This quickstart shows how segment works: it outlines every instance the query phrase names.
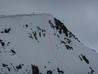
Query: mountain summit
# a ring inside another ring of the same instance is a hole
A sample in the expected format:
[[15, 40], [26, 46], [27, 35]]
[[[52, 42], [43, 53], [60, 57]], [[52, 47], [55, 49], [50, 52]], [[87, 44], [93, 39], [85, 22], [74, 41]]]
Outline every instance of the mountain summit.
[[2, 16], [0, 18], [0, 74], [98, 74], [98, 55], [96, 52], [89, 48], [84, 45], [72, 32], [67, 29], [66, 25], [56, 18], [48, 14], [28, 14], [26, 15], [20, 15]]

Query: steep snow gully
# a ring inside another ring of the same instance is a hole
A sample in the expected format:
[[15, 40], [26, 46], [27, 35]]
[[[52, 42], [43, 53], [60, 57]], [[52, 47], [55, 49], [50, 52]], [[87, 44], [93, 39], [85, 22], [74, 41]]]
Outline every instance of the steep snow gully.
[[20, 15], [2, 16], [0, 18], [0, 74], [98, 74], [98, 55], [96, 52], [89, 48], [84, 45], [72, 32], [67, 29], [66, 25], [56, 18], [48, 14], [23, 14], [25, 15]]

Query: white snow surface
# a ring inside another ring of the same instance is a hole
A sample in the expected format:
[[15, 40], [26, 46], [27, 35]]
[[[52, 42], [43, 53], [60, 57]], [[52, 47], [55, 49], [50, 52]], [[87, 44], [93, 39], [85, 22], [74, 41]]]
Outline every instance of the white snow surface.
[[[29, 14], [27, 15], [20, 15], [2, 16], [0, 18], [0, 74], [34, 74], [32, 67], [32, 65], [37, 67], [39, 71], [39, 72], [34, 73], [37, 74], [98, 74], [98, 53], [97, 53], [93, 50], [87, 47], [76, 38], [69, 30], [66, 32], [68, 35], [68, 36], [63, 32], [65, 32], [63, 28], [67, 26], [62, 23], [56, 24], [56, 20], [57, 21], [61, 22], [51, 15], [47, 14]], [[69, 34], [70, 32], [72, 35], [71, 38]], [[70, 47], [68, 48], [67, 49], [67, 44]], [[64, 25], [63, 26], [63, 27], [60, 26]], [[61, 32], [61, 33], [59, 32], [60, 30]], [[51, 71], [51, 73], [48, 72]], [[69, 41], [71, 42], [68, 42]]]

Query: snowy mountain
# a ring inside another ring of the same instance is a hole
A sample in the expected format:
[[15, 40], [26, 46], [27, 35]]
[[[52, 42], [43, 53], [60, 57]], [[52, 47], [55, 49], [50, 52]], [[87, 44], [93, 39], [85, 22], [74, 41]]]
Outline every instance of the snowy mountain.
[[98, 74], [98, 53], [87, 47], [71, 32], [70, 32], [62, 22], [51, 15], [47, 14], [27, 14], [25, 15], [20, 15], [2, 16], [0, 18], [0, 74]]

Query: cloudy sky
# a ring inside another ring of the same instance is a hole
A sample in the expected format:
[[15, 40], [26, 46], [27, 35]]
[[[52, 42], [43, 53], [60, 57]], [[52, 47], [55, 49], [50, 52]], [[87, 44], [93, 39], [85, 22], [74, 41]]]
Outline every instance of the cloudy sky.
[[98, 0], [0, 0], [0, 15], [7, 15], [18, 14], [22, 14], [26, 13], [28, 14], [33, 12], [34, 13], [47, 13], [51, 14], [56, 17], [62, 21], [66, 24], [67, 24], [67, 27], [79, 38], [81, 42], [85, 44], [87, 46], [93, 49], [96, 49], [98, 52]]

